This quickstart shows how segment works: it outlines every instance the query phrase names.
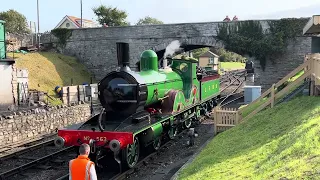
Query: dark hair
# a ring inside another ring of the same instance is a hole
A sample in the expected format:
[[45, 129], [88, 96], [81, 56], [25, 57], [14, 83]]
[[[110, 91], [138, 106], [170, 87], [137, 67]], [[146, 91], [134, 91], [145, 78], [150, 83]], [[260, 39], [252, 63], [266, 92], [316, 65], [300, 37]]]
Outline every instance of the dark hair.
[[84, 143], [82, 144], [81, 144], [79, 148], [79, 152], [81, 155], [85, 154], [88, 149], [90, 149], [90, 146], [88, 144]]

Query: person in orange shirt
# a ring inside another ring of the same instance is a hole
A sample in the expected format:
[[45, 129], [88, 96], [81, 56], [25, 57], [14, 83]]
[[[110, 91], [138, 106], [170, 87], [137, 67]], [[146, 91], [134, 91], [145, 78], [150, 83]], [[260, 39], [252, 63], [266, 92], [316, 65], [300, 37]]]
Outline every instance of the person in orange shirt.
[[85, 144], [80, 145], [79, 150], [80, 155], [75, 159], [71, 160], [69, 163], [69, 180], [97, 180], [96, 170], [95, 169], [95, 165], [88, 157], [90, 153], [90, 147], [89, 145], [84, 143]]

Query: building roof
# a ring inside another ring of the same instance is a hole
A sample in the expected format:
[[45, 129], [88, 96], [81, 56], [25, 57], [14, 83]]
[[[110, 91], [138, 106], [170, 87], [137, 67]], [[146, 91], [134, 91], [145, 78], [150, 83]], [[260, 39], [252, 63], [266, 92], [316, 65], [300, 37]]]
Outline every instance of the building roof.
[[219, 57], [219, 56], [210, 51], [208, 51], [199, 56], [200, 57]]
[[309, 20], [308, 22], [303, 29], [303, 35], [316, 35], [320, 34], [320, 15], [313, 15]]
[[[55, 28], [57, 28], [61, 26], [61, 24], [65, 22], [65, 20], [68, 20], [73, 23], [73, 25], [79, 28], [81, 28], [81, 18], [80, 18], [73, 16], [66, 15], [58, 24]], [[85, 19], [82, 19], [83, 23], [84, 22], [94, 23], [94, 21]]]

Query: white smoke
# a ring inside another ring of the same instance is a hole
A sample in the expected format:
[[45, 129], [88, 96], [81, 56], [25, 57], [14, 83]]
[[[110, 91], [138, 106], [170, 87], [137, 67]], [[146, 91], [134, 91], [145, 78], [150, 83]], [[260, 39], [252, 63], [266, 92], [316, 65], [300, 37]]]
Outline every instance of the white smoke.
[[165, 59], [169, 56], [171, 56], [172, 57], [174, 53], [178, 51], [179, 49], [180, 51], [180, 42], [178, 40], [174, 40], [176, 41], [173, 41], [167, 46], [165, 51], [164, 56], [163, 58]]

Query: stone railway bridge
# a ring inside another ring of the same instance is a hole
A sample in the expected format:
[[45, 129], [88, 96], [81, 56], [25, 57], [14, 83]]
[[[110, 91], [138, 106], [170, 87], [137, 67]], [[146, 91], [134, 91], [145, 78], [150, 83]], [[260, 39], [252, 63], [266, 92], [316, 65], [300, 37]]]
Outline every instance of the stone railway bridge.
[[[147, 49], [151, 49], [157, 52], [159, 59], [163, 56], [166, 47], [174, 40], [178, 40], [186, 50], [190, 50], [205, 47], [224, 47], [221, 43], [216, 41], [217, 30], [219, 22], [205, 22], [201, 23], [166, 24], [162, 25], [136, 26], [98, 28], [78, 29], [74, 29], [71, 36], [68, 40], [63, 53], [77, 57], [95, 76], [96, 80], [101, 80], [107, 73], [113, 70], [117, 67], [116, 46], [116, 42], [126, 42], [130, 44], [130, 63], [133, 70], [137, 67], [136, 63], [139, 61], [139, 57], [142, 52]], [[258, 61], [255, 63], [256, 69], [255, 76], [257, 85], [261, 85], [262, 89], [266, 89], [273, 83], [275, 83], [303, 62], [305, 53], [311, 53], [311, 38], [302, 36], [294, 43], [291, 43], [288, 47], [287, 53], [280, 57], [281, 60], [276, 60], [277, 64], [267, 63], [265, 71], [262, 71]], [[57, 41], [56, 38], [49, 34], [45, 34], [41, 36], [41, 43], [53, 43]], [[264, 29], [268, 29], [267, 20], [261, 20], [259, 21]]]

